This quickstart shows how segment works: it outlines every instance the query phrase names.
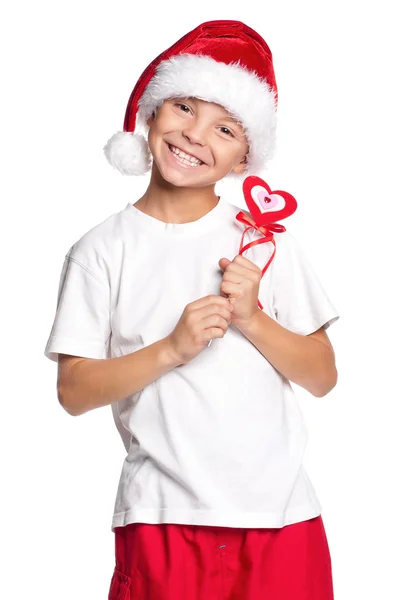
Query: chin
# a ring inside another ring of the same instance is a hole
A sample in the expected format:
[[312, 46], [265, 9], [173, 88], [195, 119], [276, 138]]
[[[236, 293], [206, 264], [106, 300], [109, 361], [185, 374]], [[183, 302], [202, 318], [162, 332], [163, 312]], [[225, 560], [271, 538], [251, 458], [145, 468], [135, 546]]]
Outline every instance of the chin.
[[205, 187], [209, 185], [207, 181], [192, 179], [192, 181], [188, 181], [188, 179], [183, 177], [173, 177], [171, 174], [169, 177], [165, 177], [162, 175], [165, 180], [170, 184], [178, 188], [178, 187], [185, 188], [183, 187], [190, 188], [196, 188]]
[[167, 166], [163, 168], [159, 162], [155, 161], [156, 163], [157, 169], [159, 173], [163, 180], [174, 186], [179, 187], [183, 187], [186, 183], [186, 178], [181, 172], [181, 174], [172, 169]]

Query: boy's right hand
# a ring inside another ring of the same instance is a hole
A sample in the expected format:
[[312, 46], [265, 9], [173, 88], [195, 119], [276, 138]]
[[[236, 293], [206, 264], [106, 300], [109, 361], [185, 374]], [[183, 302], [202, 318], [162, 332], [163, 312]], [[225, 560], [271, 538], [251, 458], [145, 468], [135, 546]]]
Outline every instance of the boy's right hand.
[[209, 295], [188, 304], [185, 308], [175, 328], [166, 338], [169, 344], [171, 355], [181, 364], [187, 363], [196, 356], [206, 347], [211, 339], [216, 338], [223, 338], [231, 321], [231, 313], [233, 308], [227, 297], [215, 295]]

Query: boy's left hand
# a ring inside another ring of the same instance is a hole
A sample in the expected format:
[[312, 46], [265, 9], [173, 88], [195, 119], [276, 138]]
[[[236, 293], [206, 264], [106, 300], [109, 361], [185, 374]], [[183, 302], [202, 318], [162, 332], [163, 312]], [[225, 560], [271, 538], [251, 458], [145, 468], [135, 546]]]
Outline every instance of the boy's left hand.
[[224, 273], [220, 289], [223, 295], [229, 296], [230, 302], [233, 308], [231, 314], [231, 322], [237, 324], [249, 321], [259, 309], [258, 304], [259, 288], [262, 275], [261, 269], [248, 259], [238, 254], [232, 261], [226, 258], [221, 258], [218, 264]]

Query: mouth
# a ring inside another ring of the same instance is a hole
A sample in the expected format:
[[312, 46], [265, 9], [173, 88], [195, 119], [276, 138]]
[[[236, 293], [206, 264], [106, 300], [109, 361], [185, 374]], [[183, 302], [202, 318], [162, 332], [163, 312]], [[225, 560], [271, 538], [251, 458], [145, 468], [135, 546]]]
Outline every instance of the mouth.
[[170, 144], [166, 142], [170, 153], [177, 164], [187, 168], [198, 168], [206, 164], [202, 161], [201, 161], [192, 155], [187, 154], [181, 150], [177, 147]]

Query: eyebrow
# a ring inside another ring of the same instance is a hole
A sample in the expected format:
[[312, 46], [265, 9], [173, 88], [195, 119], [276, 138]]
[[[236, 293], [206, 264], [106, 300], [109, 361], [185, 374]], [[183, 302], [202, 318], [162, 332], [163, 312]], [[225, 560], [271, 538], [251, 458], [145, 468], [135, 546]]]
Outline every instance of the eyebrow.
[[236, 118], [224, 116], [220, 116], [220, 119], [227, 121], [229, 121], [233, 122], [237, 124], [239, 124], [239, 123]]

